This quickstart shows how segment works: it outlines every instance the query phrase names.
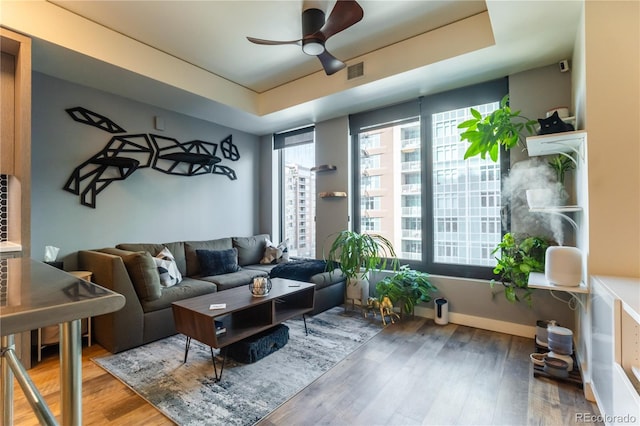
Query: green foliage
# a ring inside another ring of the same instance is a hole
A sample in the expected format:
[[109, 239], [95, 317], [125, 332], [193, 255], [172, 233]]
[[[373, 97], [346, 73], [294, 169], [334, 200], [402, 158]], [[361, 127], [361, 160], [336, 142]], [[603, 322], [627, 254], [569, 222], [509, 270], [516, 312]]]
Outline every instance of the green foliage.
[[575, 169], [575, 164], [572, 158], [566, 155], [562, 154], [558, 154], [548, 162], [548, 165], [554, 170], [556, 174], [557, 182], [564, 185], [564, 177], [565, 173], [571, 170]]
[[388, 261], [394, 272], [398, 266], [398, 260], [391, 242], [382, 236], [377, 234], [361, 234], [348, 230], [344, 230], [338, 233], [330, 248], [327, 258], [327, 269], [332, 270], [338, 266], [348, 279], [355, 278], [361, 279], [365, 278], [367, 273], [373, 270], [379, 270], [386, 269]]
[[415, 305], [420, 301], [429, 302], [431, 298], [430, 292], [434, 292], [438, 289], [429, 282], [429, 274], [411, 269], [407, 265], [403, 265], [394, 275], [386, 277], [376, 285], [376, 292], [380, 300], [385, 296], [389, 297], [394, 305], [400, 304], [402, 311], [406, 313], [413, 313]]
[[[461, 140], [467, 140], [470, 144], [464, 155], [464, 159], [479, 155], [485, 160], [487, 153], [494, 162], [498, 161], [499, 146], [503, 145], [506, 149], [510, 149], [524, 139], [522, 133], [525, 129], [531, 134], [535, 133], [534, 126], [537, 122], [520, 115], [520, 111], [512, 111], [508, 104], [510, 95], [505, 95], [500, 103], [500, 107], [485, 117], [482, 117], [481, 113], [473, 108], [471, 108], [472, 119], [467, 120], [459, 124], [458, 128], [467, 130], [461, 133]], [[524, 122], [517, 122], [518, 118]]]
[[[543, 272], [545, 259], [546, 249], [553, 243], [541, 237], [518, 235], [507, 233], [492, 253], [501, 252], [500, 258], [496, 258], [498, 263], [492, 272], [501, 276], [501, 281], [504, 286], [505, 298], [511, 302], [521, 301], [516, 291], [520, 289], [524, 290], [523, 298], [531, 307], [531, 291], [528, 287], [529, 272]], [[496, 282], [491, 282], [492, 287]]]

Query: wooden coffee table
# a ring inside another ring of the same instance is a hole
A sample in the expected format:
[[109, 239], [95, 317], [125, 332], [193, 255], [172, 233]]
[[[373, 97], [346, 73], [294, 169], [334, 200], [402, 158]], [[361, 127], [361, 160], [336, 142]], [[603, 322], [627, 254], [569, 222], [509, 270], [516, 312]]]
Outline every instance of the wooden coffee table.
[[[172, 303], [173, 314], [177, 331], [187, 336], [184, 360], [186, 362], [190, 343], [192, 338], [210, 346], [216, 381], [220, 380], [223, 372], [227, 346], [275, 326], [289, 319], [302, 315], [306, 327], [305, 314], [313, 310], [315, 298], [315, 284], [279, 278], [273, 278], [271, 291], [265, 297], [255, 297], [250, 293], [248, 285], [192, 298]], [[212, 348], [221, 348], [222, 364], [219, 375]], [[226, 331], [218, 335], [216, 333], [215, 320], [221, 321]], [[211, 309], [211, 305], [224, 305], [224, 308]]]

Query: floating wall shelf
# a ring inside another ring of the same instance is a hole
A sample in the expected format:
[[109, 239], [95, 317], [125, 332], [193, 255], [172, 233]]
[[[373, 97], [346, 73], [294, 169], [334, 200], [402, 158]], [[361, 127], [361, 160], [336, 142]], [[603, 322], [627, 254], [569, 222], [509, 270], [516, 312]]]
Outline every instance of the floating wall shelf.
[[543, 273], [536, 272], [532, 272], [529, 274], [528, 287], [530, 288], [561, 291], [569, 293], [584, 294], [589, 293], [589, 290], [587, 286], [584, 281], [581, 281], [580, 285], [576, 286], [561, 286], [553, 284], [548, 281]]
[[320, 192], [319, 195], [320, 198], [346, 198], [348, 193], [344, 192], [336, 191], [332, 191], [330, 192]]
[[319, 172], [334, 171], [338, 168], [335, 165], [327, 164], [323, 165], [319, 165], [311, 168], [311, 171], [314, 172]]

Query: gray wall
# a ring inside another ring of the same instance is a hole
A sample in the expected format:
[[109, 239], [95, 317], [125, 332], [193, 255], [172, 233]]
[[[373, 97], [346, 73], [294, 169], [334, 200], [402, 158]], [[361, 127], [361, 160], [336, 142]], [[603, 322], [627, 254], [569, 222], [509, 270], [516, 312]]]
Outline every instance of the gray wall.
[[[76, 268], [76, 250], [113, 246], [121, 242], [162, 242], [205, 239], [234, 235], [243, 236], [259, 232], [258, 221], [259, 137], [152, 106], [33, 72], [32, 150], [32, 258], [42, 260], [45, 245], [60, 247], [59, 260], [64, 260], [67, 271]], [[223, 164], [235, 169], [238, 179], [233, 182], [224, 176], [211, 174], [189, 177], [168, 175], [149, 168], [137, 170], [124, 181], [113, 182], [97, 196], [95, 209], [81, 205], [78, 197], [62, 189], [74, 168], [105, 147], [112, 135], [97, 128], [73, 121], [64, 109], [81, 106], [111, 119], [130, 133], [154, 133], [183, 142], [197, 139], [218, 143], [230, 134], [240, 153], [240, 161], [223, 160]], [[154, 130], [154, 116], [161, 116], [165, 122], [165, 131]]]
[[[335, 119], [316, 124], [316, 165], [334, 165], [338, 168], [334, 171], [316, 173], [316, 193], [325, 192], [343, 191], [350, 195], [351, 188], [350, 175], [351, 166], [349, 158], [350, 148], [348, 121], [348, 116]], [[328, 251], [335, 236], [334, 234], [350, 227], [350, 198], [318, 198], [316, 204], [316, 257], [321, 258]]]

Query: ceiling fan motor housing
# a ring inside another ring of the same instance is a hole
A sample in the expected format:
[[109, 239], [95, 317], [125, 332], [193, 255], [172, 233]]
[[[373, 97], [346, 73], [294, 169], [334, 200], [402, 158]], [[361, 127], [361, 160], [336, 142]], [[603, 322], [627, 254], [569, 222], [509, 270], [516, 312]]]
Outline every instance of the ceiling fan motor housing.
[[324, 41], [320, 38], [305, 38], [319, 31], [325, 23], [325, 14], [321, 9], [313, 8], [303, 10], [302, 19], [302, 33], [303, 37], [302, 44], [302, 48], [304, 52], [310, 55], [320, 55], [324, 50]]

